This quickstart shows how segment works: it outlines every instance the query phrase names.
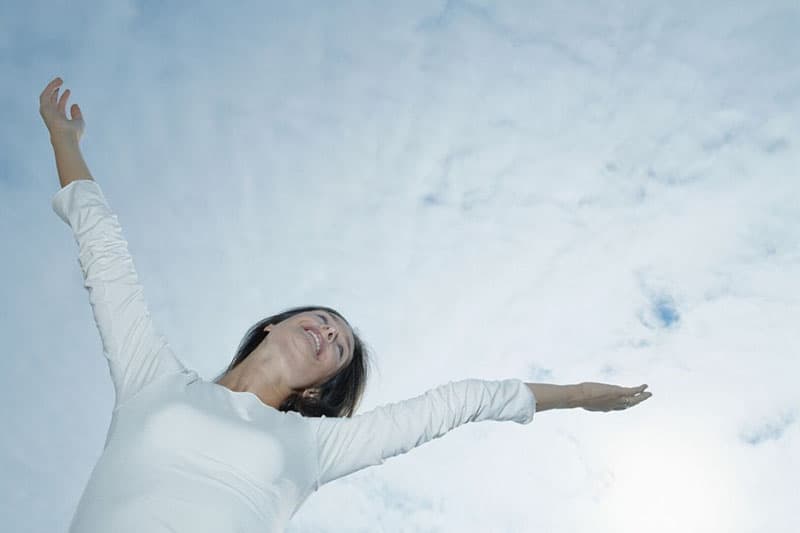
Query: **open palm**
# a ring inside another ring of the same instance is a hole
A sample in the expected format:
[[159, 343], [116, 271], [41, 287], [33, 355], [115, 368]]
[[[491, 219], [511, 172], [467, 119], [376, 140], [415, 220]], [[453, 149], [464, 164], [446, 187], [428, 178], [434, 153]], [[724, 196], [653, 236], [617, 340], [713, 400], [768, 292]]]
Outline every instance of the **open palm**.
[[652, 392], [644, 392], [649, 385], [645, 384], [635, 387], [623, 387], [609, 384], [592, 382], [585, 382], [580, 384], [581, 391], [583, 396], [581, 407], [589, 411], [601, 411], [605, 412], [615, 410], [623, 410], [638, 404], [652, 396]]
[[71, 107], [71, 119], [67, 117], [65, 109], [70, 90], [66, 89], [60, 97], [58, 95], [59, 89], [63, 81], [57, 77], [52, 80], [44, 89], [40, 95], [40, 113], [50, 133], [51, 138], [74, 137], [78, 142], [85, 131], [85, 122], [79, 106], [75, 103]]

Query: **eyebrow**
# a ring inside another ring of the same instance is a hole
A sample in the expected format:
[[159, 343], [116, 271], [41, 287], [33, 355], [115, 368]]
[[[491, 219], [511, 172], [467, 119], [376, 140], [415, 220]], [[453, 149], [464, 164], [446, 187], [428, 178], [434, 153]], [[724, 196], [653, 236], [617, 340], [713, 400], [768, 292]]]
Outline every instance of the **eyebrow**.
[[[326, 324], [328, 323], [328, 319], [325, 313], [320, 313], [320, 317], [321, 315]], [[348, 349], [348, 351], [350, 351], [352, 347], [348, 346], [349, 343], [347, 342], [348, 340], [346, 335], [344, 336], [345, 340], [345, 345]], [[343, 321], [343, 323], [345, 326], [345, 330], [349, 329]]]

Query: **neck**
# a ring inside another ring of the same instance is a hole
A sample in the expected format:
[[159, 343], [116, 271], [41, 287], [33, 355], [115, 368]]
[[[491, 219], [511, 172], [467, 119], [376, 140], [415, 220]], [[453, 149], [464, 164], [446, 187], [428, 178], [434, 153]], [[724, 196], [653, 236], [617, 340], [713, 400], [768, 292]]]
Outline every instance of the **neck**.
[[249, 368], [247, 359], [228, 372], [220, 379], [216, 383], [229, 389], [236, 392], [249, 392], [254, 394], [265, 404], [277, 409], [281, 406], [286, 399], [291, 395], [293, 391], [287, 389], [279, 383], [272, 382], [267, 377], [256, 370]]

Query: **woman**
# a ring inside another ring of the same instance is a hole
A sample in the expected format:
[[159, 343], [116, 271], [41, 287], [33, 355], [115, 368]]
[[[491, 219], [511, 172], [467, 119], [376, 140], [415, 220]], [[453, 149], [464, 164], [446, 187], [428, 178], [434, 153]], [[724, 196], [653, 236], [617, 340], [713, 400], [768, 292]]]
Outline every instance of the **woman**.
[[49, 130], [61, 186], [52, 201], [53, 210], [72, 228], [79, 250], [79, 261], [115, 389], [115, 406], [104, 450], [91, 475], [70, 526], [71, 533], [130, 532], [249, 532], [280, 531], [309, 495], [321, 485], [406, 452], [465, 423], [486, 420], [510, 420], [527, 425], [538, 410], [580, 407], [592, 411], [622, 410], [651, 397], [645, 385], [630, 388], [598, 383], [567, 385], [528, 383], [515, 379], [491, 381], [473, 379], [451, 382], [408, 400], [379, 407], [354, 417], [367, 379], [367, 349], [348, 322], [336, 310], [320, 306], [294, 308], [260, 321], [249, 329], [228, 369], [210, 383], [185, 367], [153, 325], [134, 266], [117, 219], [82, 158], [78, 143], [86, 126], [78, 104], [71, 105], [71, 120], [64, 113], [69, 90], [58, 96], [61, 80], [55, 77], [40, 94], [40, 113]]

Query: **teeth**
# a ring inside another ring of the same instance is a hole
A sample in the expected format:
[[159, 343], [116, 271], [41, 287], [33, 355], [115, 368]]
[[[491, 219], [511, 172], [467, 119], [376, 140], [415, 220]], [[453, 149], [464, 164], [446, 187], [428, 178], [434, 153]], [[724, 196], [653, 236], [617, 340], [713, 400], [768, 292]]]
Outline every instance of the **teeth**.
[[310, 330], [306, 330], [306, 332], [310, 335], [314, 342], [316, 351], [315, 350], [315, 355], [319, 353], [320, 349], [320, 342], [316, 335], [311, 331]]

